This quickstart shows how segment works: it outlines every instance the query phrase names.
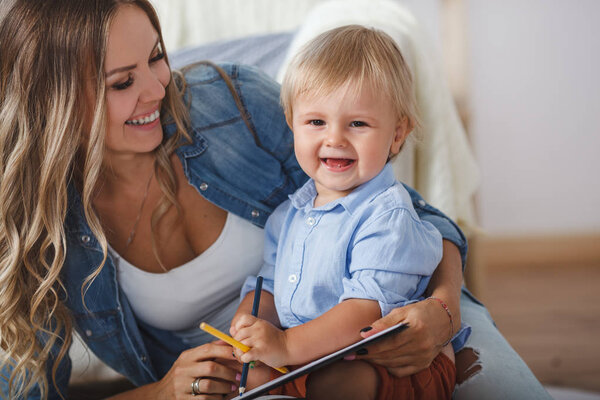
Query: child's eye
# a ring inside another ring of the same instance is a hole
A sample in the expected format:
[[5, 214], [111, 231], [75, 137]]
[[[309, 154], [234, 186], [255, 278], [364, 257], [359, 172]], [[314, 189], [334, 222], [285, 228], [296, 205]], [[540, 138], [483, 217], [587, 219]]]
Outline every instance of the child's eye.
[[123, 90], [127, 88], [132, 85], [133, 81], [133, 78], [130, 74], [125, 82], [116, 83], [112, 85], [112, 89], [113, 88], [117, 90]]
[[368, 124], [362, 121], [352, 121], [350, 125], [352, 127], [364, 127], [368, 126]]
[[321, 126], [325, 125], [325, 122], [322, 120], [316, 119], [314, 120], [310, 120], [309, 123], [311, 125], [317, 126]]

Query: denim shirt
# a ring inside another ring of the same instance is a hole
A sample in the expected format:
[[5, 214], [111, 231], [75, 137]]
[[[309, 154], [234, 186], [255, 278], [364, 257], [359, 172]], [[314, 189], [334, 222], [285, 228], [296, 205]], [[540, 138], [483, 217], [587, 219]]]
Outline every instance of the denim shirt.
[[[256, 137], [249, 131], [226, 84], [214, 68], [207, 65], [196, 65], [183, 71], [188, 85], [185, 98], [190, 104], [191, 135], [192, 143], [184, 143], [176, 151], [188, 181], [207, 199], [222, 208], [263, 227], [269, 214], [308, 179], [298, 165], [293, 152], [293, 140], [279, 103], [279, 85], [255, 68], [231, 64], [220, 64], [232, 81], [251, 125], [256, 133]], [[85, 305], [82, 299], [82, 287], [85, 280], [102, 263], [103, 253], [84, 216], [80, 195], [72, 185], [69, 189], [68, 208], [65, 224], [67, 239], [67, 250], [61, 278], [66, 290], [65, 304], [72, 311], [74, 327], [92, 351], [107, 364], [138, 386], [153, 382], [163, 377], [187, 345], [173, 333], [148, 326], [135, 318], [125, 295], [118, 285], [115, 267], [110, 257], [85, 294]], [[429, 205], [413, 190], [407, 187], [419, 217], [431, 222], [445, 238], [459, 246], [464, 265], [467, 248], [466, 240], [458, 227], [439, 211]], [[71, 369], [70, 360], [65, 356], [56, 374], [60, 392], [65, 394]], [[170, 136], [176, 127], [166, 124], [163, 131]], [[0, 378], [1, 390], [6, 394], [7, 386], [5, 378]], [[49, 398], [59, 398], [51, 382]], [[28, 398], [39, 398], [39, 393], [31, 393]], [[49, 361], [48, 378], [51, 365]]]

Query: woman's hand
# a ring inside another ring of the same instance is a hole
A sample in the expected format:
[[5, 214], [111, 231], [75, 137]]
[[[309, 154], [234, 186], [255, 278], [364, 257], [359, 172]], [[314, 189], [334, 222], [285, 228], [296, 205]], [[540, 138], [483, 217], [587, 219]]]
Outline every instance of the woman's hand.
[[394, 309], [386, 316], [371, 324], [372, 329], [366, 332], [362, 332], [360, 336], [367, 337], [403, 321], [409, 323], [409, 328], [399, 333], [372, 345], [367, 348], [368, 354], [357, 357], [366, 359], [386, 367], [390, 373], [398, 377], [410, 375], [420, 371], [428, 367], [441, 350], [444, 343], [460, 329], [461, 320], [460, 311], [460, 293], [462, 281], [462, 263], [459, 250], [451, 241], [443, 240], [443, 257], [432, 277], [425, 295], [440, 298], [446, 303], [451, 313], [453, 320], [451, 325], [448, 314], [438, 301], [431, 299], [418, 302]]
[[368, 354], [356, 356], [386, 367], [390, 373], [398, 377], [410, 375], [427, 368], [442, 349], [442, 345], [448, 340], [449, 332], [449, 324], [447, 312], [435, 301], [427, 300], [394, 309], [386, 316], [371, 324], [372, 329], [366, 332], [361, 332], [361, 336], [365, 338], [401, 322], [409, 323], [409, 328], [399, 333], [372, 345], [367, 348]]
[[232, 347], [221, 342], [213, 342], [182, 352], [169, 371], [160, 381], [155, 384], [154, 395], [158, 399], [190, 399], [192, 395], [192, 384], [196, 379], [200, 378], [198, 386], [201, 394], [193, 398], [200, 400], [221, 400], [231, 395], [237, 388], [238, 383], [236, 377], [241, 367], [232, 354]]

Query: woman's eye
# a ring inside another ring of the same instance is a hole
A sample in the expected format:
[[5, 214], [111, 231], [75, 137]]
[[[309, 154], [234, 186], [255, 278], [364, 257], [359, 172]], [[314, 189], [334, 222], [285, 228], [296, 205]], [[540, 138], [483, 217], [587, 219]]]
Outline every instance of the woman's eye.
[[368, 124], [362, 121], [352, 121], [350, 125], [352, 127], [363, 127], [368, 126]]
[[165, 53], [161, 51], [159, 51], [156, 55], [151, 58], [150, 61], [152, 63], [159, 61], [165, 57]]
[[113, 84], [112, 87], [113, 88], [117, 90], [123, 90], [127, 88], [132, 85], [133, 81], [133, 77], [130, 75], [129, 75], [127, 80], [123, 82]]
[[321, 126], [325, 125], [325, 122], [323, 120], [319, 120], [318, 119], [314, 120], [310, 120], [309, 123], [311, 125], [317, 126]]

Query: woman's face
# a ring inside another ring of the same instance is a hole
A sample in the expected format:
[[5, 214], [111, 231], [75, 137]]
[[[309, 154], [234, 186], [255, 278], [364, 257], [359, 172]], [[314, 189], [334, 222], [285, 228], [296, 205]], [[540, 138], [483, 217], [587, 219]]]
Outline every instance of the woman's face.
[[117, 13], [109, 31], [105, 65], [105, 73], [107, 89], [106, 95], [108, 119], [108, 125], [105, 139], [107, 155], [133, 155], [152, 151], [161, 143], [163, 135], [160, 119], [160, 106], [171, 77], [170, 69], [166, 62], [157, 31], [154, 28], [145, 12], [134, 6], [121, 6]]

